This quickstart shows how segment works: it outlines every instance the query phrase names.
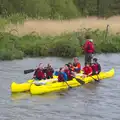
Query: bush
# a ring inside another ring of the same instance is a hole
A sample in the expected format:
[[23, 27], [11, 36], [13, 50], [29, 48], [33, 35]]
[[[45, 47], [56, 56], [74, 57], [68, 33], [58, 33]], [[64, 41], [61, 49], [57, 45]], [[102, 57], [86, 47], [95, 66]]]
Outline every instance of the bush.
[[63, 34], [59, 36], [40, 36], [31, 34], [20, 37], [15, 36], [8, 33], [0, 33], [0, 58], [1, 60], [5, 60], [20, 59], [27, 56], [31, 57], [46, 56], [54, 56], [69, 57], [80, 56], [82, 53], [83, 52], [80, 46], [84, 44], [85, 40], [84, 41], [84, 37], [86, 34], [90, 34], [93, 39], [95, 44], [95, 48], [97, 53], [101, 53], [120, 52], [120, 36], [119, 34], [113, 35], [109, 34], [107, 35], [107, 39], [105, 39], [105, 31], [95, 30], [93, 31], [90, 29], [82, 30], [78, 31], [80, 32], [75, 32], [71, 33]]

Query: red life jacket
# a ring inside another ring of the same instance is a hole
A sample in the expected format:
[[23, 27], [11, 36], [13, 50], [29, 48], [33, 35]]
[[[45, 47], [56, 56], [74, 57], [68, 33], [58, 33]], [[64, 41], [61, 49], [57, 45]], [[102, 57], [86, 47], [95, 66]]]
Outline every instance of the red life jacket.
[[47, 69], [46, 72], [46, 78], [53, 78], [53, 74], [54, 70], [52, 69]]
[[37, 68], [34, 75], [35, 75], [36, 78], [40, 80], [45, 78], [45, 76], [44, 71], [38, 68]]
[[94, 46], [93, 42], [92, 42], [88, 40], [87, 40], [84, 46], [84, 49], [85, 53], [94, 53]]
[[99, 72], [98, 68], [98, 64], [96, 63], [95, 63], [91, 66], [94, 73], [98, 73]]
[[61, 73], [59, 73], [58, 76], [58, 82], [64, 82], [64, 75]]
[[83, 69], [84, 73], [84, 74], [89, 75], [91, 72], [91, 76], [92, 75], [91, 71], [92, 73], [92, 68], [90, 67], [85, 66]]
[[72, 71], [68, 70], [63, 71], [67, 74], [68, 80], [72, 80], [72, 77], [71, 72]]

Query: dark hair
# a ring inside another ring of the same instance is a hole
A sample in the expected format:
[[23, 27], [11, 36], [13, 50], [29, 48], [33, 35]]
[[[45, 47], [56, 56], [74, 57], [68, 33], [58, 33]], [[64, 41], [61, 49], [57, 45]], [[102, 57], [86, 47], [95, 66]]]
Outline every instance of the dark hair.
[[69, 64], [64, 64], [68, 67], [69, 67]]
[[85, 67], [87, 64], [91, 65], [91, 63], [87, 62], [85, 63]]
[[70, 61], [68, 64], [69, 66], [72, 65], [73, 65]]
[[59, 70], [61, 71], [62, 70], [62, 66]]
[[97, 62], [97, 58], [93, 58], [93, 61]]
[[87, 39], [91, 39], [90, 35], [86, 35], [85, 38]]

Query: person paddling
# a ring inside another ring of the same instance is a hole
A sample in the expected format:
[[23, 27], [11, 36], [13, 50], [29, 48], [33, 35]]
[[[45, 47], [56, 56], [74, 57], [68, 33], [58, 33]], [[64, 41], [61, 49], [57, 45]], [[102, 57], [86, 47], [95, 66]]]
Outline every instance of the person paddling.
[[73, 64], [74, 68], [74, 72], [79, 73], [81, 69], [81, 65], [77, 57], [75, 57], [74, 60]]
[[73, 78], [73, 76], [75, 76], [74, 72], [69, 69], [69, 65], [67, 63], [64, 68], [64, 71], [67, 75], [68, 80], [72, 80]]
[[92, 75], [93, 72], [91, 67], [90, 64], [91, 63], [85, 63], [85, 67], [82, 69], [83, 73], [83, 77], [87, 77]]
[[86, 42], [85, 43], [82, 47], [84, 51], [85, 55], [85, 63], [89, 62], [90, 64], [92, 59], [92, 54], [94, 53], [95, 49], [93, 42], [93, 41], [89, 35], [85, 35], [87, 36], [84, 38], [86, 38]]
[[38, 67], [35, 71], [33, 77], [33, 79], [38, 80], [47, 79], [45, 77], [45, 73], [43, 68], [43, 64], [41, 62]]
[[101, 71], [101, 65], [97, 62], [97, 58], [95, 58], [94, 57], [93, 62], [91, 66], [93, 71], [93, 75], [99, 74]]
[[74, 71], [74, 67], [70, 61], [67, 65], [70, 71]]
[[63, 82], [68, 80], [67, 75], [64, 71], [64, 68], [60, 68], [59, 72], [58, 73], [58, 82]]
[[49, 63], [45, 69], [46, 77], [48, 79], [53, 78], [53, 76], [54, 70], [50, 64]]

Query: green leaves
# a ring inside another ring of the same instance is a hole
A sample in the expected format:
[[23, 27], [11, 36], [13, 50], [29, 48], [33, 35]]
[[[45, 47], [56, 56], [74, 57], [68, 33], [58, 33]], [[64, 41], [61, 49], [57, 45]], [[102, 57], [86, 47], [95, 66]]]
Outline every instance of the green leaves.
[[[27, 56], [31, 57], [48, 56], [52, 56], [69, 57], [80, 56], [82, 53], [81, 45], [84, 44], [85, 40], [84, 36], [87, 34], [90, 34], [92, 39], [94, 40], [95, 45], [95, 49], [97, 53], [102, 53], [102, 52], [106, 53], [115, 52], [120, 52], [120, 36], [119, 34], [113, 35], [108, 33], [106, 40], [104, 39], [105, 33], [105, 31], [101, 31], [97, 29], [98, 30], [93, 30], [89, 29], [88, 31], [87, 29], [83, 32], [82, 30], [78, 32], [69, 33], [60, 35], [61, 36], [40, 36], [32, 34], [29, 34], [21, 37], [15, 36], [11, 34], [5, 33], [0, 33], [0, 59], [3, 60], [22, 59], [22, 58]], [[79, 41], [80, 39], [80, 43]]]

